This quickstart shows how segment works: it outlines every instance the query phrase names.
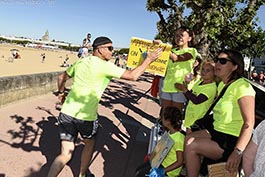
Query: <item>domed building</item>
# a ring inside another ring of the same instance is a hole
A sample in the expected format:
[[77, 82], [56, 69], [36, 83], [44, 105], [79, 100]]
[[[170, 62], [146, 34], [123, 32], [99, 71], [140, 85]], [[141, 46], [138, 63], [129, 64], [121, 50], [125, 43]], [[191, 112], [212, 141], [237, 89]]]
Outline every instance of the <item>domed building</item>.
[[47, 30], [44, 35], [43, 37], [42, 35], [42, 41], [49, 41], [49, 34], [48, 30]]

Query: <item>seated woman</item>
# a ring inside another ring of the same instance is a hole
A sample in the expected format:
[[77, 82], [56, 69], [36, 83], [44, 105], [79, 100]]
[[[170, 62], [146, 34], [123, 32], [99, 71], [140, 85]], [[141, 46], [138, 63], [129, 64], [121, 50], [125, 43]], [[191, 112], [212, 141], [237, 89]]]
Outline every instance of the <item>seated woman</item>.
[[203, 130], [192, 133], [186, 136], [185, 143], [185, 148], [184, 155], [187, 173], [188, 177], [198, 177], [201, 164], [201, 156], [211, 159], [226, 162], [226, 169], [231, 173], [237, 172], [241, 159], [243, 153], [251, 137], [253, 126], [254, 128], [254, 118], [255, 92], [250, 83], [243, 78], [244, 70], [244, 61], [242, 55], [238, 51], [232, 50], [223, 50], [215, 60], [215, 75], [221, 79], [221, 81], [218, 86], [218, 95], [226, 84], [230, 84], [223, 96], [217, 103], [213, 109], [213, 117], [214, 121], [213, 123], [214, 129], [210, 130]]

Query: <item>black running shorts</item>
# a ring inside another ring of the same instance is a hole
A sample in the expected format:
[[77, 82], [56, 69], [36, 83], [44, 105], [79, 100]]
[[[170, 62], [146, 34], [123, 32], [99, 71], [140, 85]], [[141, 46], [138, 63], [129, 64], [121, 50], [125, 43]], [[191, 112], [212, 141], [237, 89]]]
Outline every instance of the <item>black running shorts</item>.
[[58, 128], [61, 140], [65, 140], [69, 141], [76, 142], [78, 134], [79, 132], [83, 139], [91, 139], [95, 137], [97, 133], [98, 129], [98, 119], [97, 119], [94, 121], [88, 121], [80, 120], [70, 116], [63, 113], [60, 113], [58, 119]]

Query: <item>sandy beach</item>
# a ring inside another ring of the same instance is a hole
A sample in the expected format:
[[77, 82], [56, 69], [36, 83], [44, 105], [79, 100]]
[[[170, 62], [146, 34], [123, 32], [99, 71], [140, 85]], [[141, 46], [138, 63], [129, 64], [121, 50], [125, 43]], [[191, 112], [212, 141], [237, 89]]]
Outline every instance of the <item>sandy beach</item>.
[[[62, 64], [66, 57], [66, 55], [68, 55], [70, 59], [68, 61], [69, 64], [73, 64], [74, 62], [78, 60], [77, 53], [78, 52], [74, 52], [63, 50], [53, 50], [55, 51], [40, 49], [33, 48], [18, 46], [19, 45], [4, 44], [0, 44], [0, 77], [9, 76], [19, 75], [23, 75], [35, 73], [41, 73], [50, 72], [63, 71], [67, 68], [59, 66]], [[11, 49], [18, 49], [21, 56], [21, 59], [16, 59], [12, 62], [9, 61], [12, 55]], [[46, 58], [44, 62], [42, 64], [42, 60], [41, 53], [45, 53]]]

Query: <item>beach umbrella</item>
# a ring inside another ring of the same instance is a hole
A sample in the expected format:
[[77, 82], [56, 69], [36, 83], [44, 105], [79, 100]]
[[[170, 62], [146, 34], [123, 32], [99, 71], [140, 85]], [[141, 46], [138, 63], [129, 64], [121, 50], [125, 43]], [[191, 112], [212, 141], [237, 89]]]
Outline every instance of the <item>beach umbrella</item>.
[[17, 49], [10, 49], [10, 51], [18, 51], [19, 53], [19, 50]]

